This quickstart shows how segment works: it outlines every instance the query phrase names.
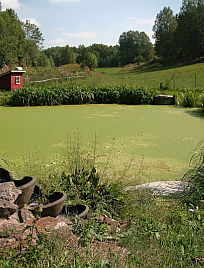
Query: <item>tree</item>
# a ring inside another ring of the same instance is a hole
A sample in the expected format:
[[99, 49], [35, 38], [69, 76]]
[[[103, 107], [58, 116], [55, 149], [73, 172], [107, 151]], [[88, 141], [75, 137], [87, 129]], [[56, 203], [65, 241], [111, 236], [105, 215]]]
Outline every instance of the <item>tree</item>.
[[67, 47], [62, 48], [61, 59], [61, 63], [62, 65], [74, 63], [75, 61], [75, 55], [73, 49], [68, 46], [70, 45], [65, 46]]
[[57, 66], [61, 66], [62, 64], [62, 60], [61, 56], [62, 54], [62, 50], [63, 48], [58, 46], [56, 47], [46, 48], [48, 49], [44, 50], [44, 52], [47, 56], [49, 59], [51, 55], [52, 59], [53, 57], [54, 63]]
[[2, 66], [5, 64], [10, 65], [14, 64], [18, 62], [22, 52], [21, 48], [23, 40], [24, 40], [24, 33], [19, 19], [18, 18], [16, 13], [11, 9], [7, 9], [6, 11], [0, 12], [0, 66]]
[[178, 53], [180, 58], [184, 61], [190, 61], [199, 57], [203, 56], [204, 52], [204, 1], [202, 0], [193, 1], [189, 0], [183, 0], [181, 9], [178, 15], [178, 25], [176, 35], [178, 47]]
[[39, 54], [38, 56], [40, 50], [42, 50], [44, 38], [43, 38], [42, 34], [39, 29], [35, 24], [30, 23], [29, 19], [28, 21], [27, 19], [26, 22], [21, 22], [21, 25], [24, 32], [24, 40], [22, 43], [22, 57], [25, 61], [27, 66], [28, 65], [36, 66], [38, 59]]
[[[131, 30], [127, 32], [123, 32], [119, 39], [119, 50], [121, 62], [122, 65], [126, 65], [126, 64], [138, 62], [143, 61], [145, 60], [143, 56], [146, 49], [150, 48], [151, 45], [149, 37], [147, 36], [145, 32], [133, 31]], [[149, 48], [147, 45], [149, 42]]]
[[3, 66], [4, 64], [11, 65], [9, 66], [18, 64], [23, 65], [31, 65], [35, 66], [37, 64], [38, 54], [41, 48], [43, 40], [42, 34], [39, 29], [35, 24], [31, 24], [28, 20], [25, 24], [19, 20], [17, 15], [14, 10], [10, 9], [5, 10], [7, 11], [0, 12], [0, 66]]
[[38, 55], [38, 60], [37, 64], [38, 66], [47, 67], [51, 67], [50, 61], [46, 54], [44, 52], [40, 51]]
[[41, 32], [40, 33], [39, 27], [34, 24], [30, 23], [29, 19], [28, 21], [27, 19], [26, 22], [20, 22], [22, 23], [22, 27], [24, 31], [26, 41], [27, 40], [33, 41], [39, 48], [42, 48], [44, 39]]
[[49, 58], [50, 63], [51, 67], [55, 67], [55, 63], [51, 54], [48, 58]]
[[95, 69], [98, 65], [98, 61], [96, 55], [94, 53], [88, 52], [85, 56], [85, 65], [91, 69], [89, 70], [94, 70], [94, 67]]
[[88, 49], [83, 45], [79, 45], [78, 50], [78, 55], [76, 59], [76, 61], [79, 65], [81, 62], [84, 62], [85, 65], [85, 56], [88, 51]]
[[98, 66], [101, 67], [105, 67], [109, 66], [109, 61], [108, 63], [109, 57], [110, 56], [112, 52], [107, 45], [99, 44], [95, 44], [91, 45], [88, 49], [88, 50], [96, 55], [98, 60]]
[[154, 34], [153, 37], [155, 40], [155, 49], [157, 53], [157, 55], [162, 57], [167, 61], [169, 61], [173, 57], [175, 50], [175, 45], [174, 41], [175, 33], [177, 27], [177, 23], [176, 16], [173, 15], [173, 11], [169, 7], [165, 7], [157, 14], [154, 26], [153, 25], [153, 30]]

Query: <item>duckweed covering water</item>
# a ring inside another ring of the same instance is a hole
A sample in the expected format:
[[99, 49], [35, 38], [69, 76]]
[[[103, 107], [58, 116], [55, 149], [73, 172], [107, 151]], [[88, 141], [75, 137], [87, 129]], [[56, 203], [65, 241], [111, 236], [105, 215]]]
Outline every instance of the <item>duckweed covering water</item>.
[[1, 140], [0, 151], [2, 155], [6, 154], [10, 158], [20, 156], [26, 152], [38, 151], [40, 156], [44, 158], [48, 158], [53, 154], [57, 154], [61, 148], [66, 147], [66, 143], [67, 137], [72, 140], [77, 132], [80, 136], [81, 146], [92, 152], [95, 145], [95, 134], [96, 136], [96, 161], [99, 169], [104, 163], [108, 162], [108, 167], [113, 171], [116, 169], [123, 171], [125, 166], [130, 174], [127, 179], [138, 179], [141, 173], [145, 173], [145, 177], [149, 181], [162, 179], [167, 180], [173, 180], [180, 179], [183, 175], [188, 167], [190, 153], [195, 148], [197, 143], [203, 139], [204, 127], [202, 113], [194, 109], [183, 108], [175, 106], [152, 106], [148, 105], [140, 106], [112, 105], [80, 105], [76, 106], [40, 107], [0, 107]]

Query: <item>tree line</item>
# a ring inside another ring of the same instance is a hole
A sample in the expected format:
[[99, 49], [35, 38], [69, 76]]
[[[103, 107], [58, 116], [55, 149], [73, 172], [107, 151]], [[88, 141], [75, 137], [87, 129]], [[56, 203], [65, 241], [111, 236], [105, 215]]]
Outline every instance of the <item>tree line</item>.
[[44, 40], [42, 34], [37, 26], [29, 21], [24, 22], [20, 21], [14, 10], [10, 9], [3, 11], [1, 9], [1, 1], [0, 4], [0, 67], [6, 65], [13, 66], [17, 64], [24, 66], [46, 66], [50, 67], [59, 66], [72, 63], [79, 63], [83, 69], [87, 66], [91, 69], [98, 67], [110, 67], [123, 65], [137, 62], [137, 63], [149, 61], [154, 57], [154, 50], [153, 46], [145, 32], [131, 31], [122, 33], [119, 39], [119, 45], [109, 46], [102, 44], [96, 44], [86, 47], [83, 45], [76, 47], [71, 47], [67, 44], [64, 48], [58, 46], [45, 49], [44, 50], [42, 45]]
[[[145, 32], [131, 31], [122, 33], [119, 39], [119, 45], [112, 46], [108, 46], [103, 44], [94, 44], [90, 46], [86, 47], [83, 44], [78, 47], [69, 47], [68, 45], [65, 47], [52, 47], [45, 50], [44, 51], [47, 56], [48, 57], [52, 56], [56, 65], [59, 66], [64, 64], [73, 63], [75, 62], [79, 64], [83, 67], [87, 66], [91, 69], [97, 67], [116, 67], [127, 64], [132, 63], [137, 63], [146, 62], [152, 60], [154, 56], [154, 50], [153, 46]], [[66, 53], [67, 57], [64, 57]], [[65, 50], [67, 51], [65, 54]]]
[[203, 57], [204, 49], [204, 0], [183, 0], [182, 5], [178, 14], [174, 15], [170, 7], [164, 7], [157, 15], [153, 26], [153, 30], [155, 42], [154, 46], [145, 32], [142, 32], [130, 30], [121, 34], [118, 41], [118, 45], [113, 46], [109, 46], [102, 44], [93, 44], [87, 47], [83, 45], [76, 47], [71, 47], [68, 45], [61, 47], [57, 46], [43, 49], [43, 43], [44, 39], [39, 29], [35, 24], [31, 24], [30, 21], [23, 22], [19, 20], [17, 15], [14, 10], [8, 9], [5, 11], [1, 11], [1, 1], [0, 4], [0, 67], [7, 65], [11, 66], [18, 64], [22, 66], [47, 66], [51, 67], [74, 63], [79, 63], [83, 69], [87, 66], [91, 69], [98, 67], [114, 67], [123, 66], [132, 63], [150, 62], [156, 56], [161, 57], [164, 62], [182, 62], [191, 61], [198, 58]]

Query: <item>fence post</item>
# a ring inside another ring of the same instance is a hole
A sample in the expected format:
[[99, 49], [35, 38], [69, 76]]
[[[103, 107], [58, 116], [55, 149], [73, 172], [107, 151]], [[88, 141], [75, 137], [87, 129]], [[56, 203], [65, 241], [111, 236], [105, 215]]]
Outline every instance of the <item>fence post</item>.
[[195, 90], [197, 85], [197, 81], [196, 72], [195, 74]]
[[175, 83], [176, 81], [175, 76], [175, 72], [174, 75], [174, 91], [175, 89]]

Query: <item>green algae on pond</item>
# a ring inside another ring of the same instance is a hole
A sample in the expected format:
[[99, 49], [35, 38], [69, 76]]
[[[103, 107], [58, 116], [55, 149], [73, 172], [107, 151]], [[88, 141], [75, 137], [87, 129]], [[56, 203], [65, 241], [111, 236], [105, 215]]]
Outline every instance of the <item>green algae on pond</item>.
[[97, 138], [97, 159], [98, 165], [107, 161], [108, 154], [111, 154], [110, 168], [115, 169], [120, 169], [132, 159], [132, 164], [130, 168], [142, 168], [146, 173], [148, 180], [156, 180], [161, 179], [168, 180], [180, 179], [187, 169], [191, 151], [194, 150], [198, 142], [204, 138], [204, 116], [195, 109], [182, 108], [177, 106], [156, 106], [145, 105], [141, 106], [113, 105], [78, 105], [76, 106], [38, 107], [0, 107], [1, 140], [0, 151], [2, 155], [6, 154], [11, 160], [13, 156], [20, 156], [25, 152], [32, 152], [36, 150], [42, 155], [48, 156], [58, 153], [60, 147], [63, 147], [66, 141], [67, 133], [74, 133], [79, 132], [82, 140], [83, 147], [91, 151], [93, 150], [95, 133]]

